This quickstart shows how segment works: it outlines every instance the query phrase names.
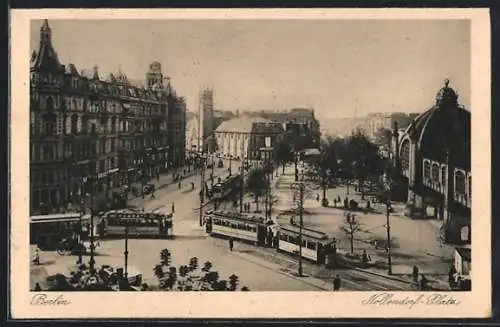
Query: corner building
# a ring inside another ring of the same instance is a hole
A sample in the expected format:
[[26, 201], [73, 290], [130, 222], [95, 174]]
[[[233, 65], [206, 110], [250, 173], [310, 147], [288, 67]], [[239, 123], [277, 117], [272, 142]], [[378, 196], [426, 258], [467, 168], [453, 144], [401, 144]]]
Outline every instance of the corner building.
[[[181, 164], [183, 160], [184, 138], [181, 142], [174, 138], [169, 138], [169, 128], [183, 136], [185, 127], [185, 101], [176, 95], [168, 79], [165, 87], [160, 63], [152, 62], [146, 75], [147, 87], [133, 86], [122, 71], [102, 79], [96, 66], [90, 71], [80, 71], [72, 64], [62, 65], [52, 44], [52, 31], [46, 19], [40, 30], [39, 50], [32, 53], [30, 65], [30, 164], [31, 214], [43, 214], [73, 210], [81, 204], [88, 189], [84, 190], [85, 182], [90, 180], [96, 207], [106, 202], [114, 191], [125, 185], [144, 180], [166, 170], [171, 166]], [[173, 146], [182, 148], [175, 151]]]
[[397, 170], [408, 190], [407, 195], [406, 215], [413, 218], [434, 218], [441, 222], [444, 242], [465, 245], [470, 244], [471, 226], [472, 187], [471, 156], [470, 112], [458, 103], [458, 95], [450, 86], [447, 79], [444, 86], [437, 93], [435, 105], [430, 109], [418, 116], [406, 130], [404, 134], [398, 138], [397, 125], [394, 130], [393, 151]]

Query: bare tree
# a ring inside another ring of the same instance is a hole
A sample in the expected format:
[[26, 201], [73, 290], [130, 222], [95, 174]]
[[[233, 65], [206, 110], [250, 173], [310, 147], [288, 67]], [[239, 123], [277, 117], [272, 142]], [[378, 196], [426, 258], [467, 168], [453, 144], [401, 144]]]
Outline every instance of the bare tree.
[[350, 239], [351, 254], [355, 253], [354, 252], [354, 237], [360, 230], [361, 232], [361, 224], [354, 213], [348, 212], [347, 211], [346, 218], [343, 224], [340, 228]]

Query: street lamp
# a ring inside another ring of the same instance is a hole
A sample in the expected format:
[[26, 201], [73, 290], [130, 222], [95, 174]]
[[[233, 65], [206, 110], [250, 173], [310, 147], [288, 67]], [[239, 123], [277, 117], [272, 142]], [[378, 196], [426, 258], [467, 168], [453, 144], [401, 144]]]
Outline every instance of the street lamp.
[[205, 156], [203, 153], [201, 157], [200, 156], [201, 162], [201, 169], [200, 190], [199, 194], [200, 198], [199, 213], [199, 226], [201, 227], [203, 224], [203, 210], [204, 194], [205, 188], [204, 190], [205, 174]]
[[125, 240], [124, 259], [124, 275], [126, 280], [128, 276], [128, 253], [129, 255], [128, 248], [128, 237], [129, 231], [128, 222], [126, 222], [125, 229]]
[[391, 248], [391, 244], [390, 223], [390, 213], [391, 209], [392, 209], [390, 200], [388, 199], [386, 203], [386, 221], [387, 241], [387, 245], [388, 265], [388, 274], [391, 275], [392, 273], [392, 267]]

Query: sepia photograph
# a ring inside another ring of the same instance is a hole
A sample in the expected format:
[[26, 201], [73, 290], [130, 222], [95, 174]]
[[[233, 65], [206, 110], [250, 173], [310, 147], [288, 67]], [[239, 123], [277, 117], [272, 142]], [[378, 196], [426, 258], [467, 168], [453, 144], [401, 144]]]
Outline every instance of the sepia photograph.
[[[488, 154], [475, 158], [472, 151], [485, 136], [473, 135], [489, 123], [489, 103], [478, 103], [474, 96], [473, 31], [471, 19], [411, 16], [375, 19], [252, 17], [241, 16], [191, 19], [176, 16], [143, 18], [82, 15], [77, 19], [40, 12], [26, 20], [23, 62], [24, 97], [22, 130], [14, 127], [20, 120], [11, 115], [11, 134], [25, 132], [26, 144], [11, 143], [11, 170], [22, 169], [14, 164], [15, 148], [24, 147], [26, 172], [22, 172], [24, 208], [10, 221], [22, 221], [23, 235], [18, 245], [26, 247], [26, 266], [10, 265], [28, 277], [23, 288], [30, 292], [26, 305], [33, 307], [60, 307], [76, 305], [67, 295], [79, 293], [93, 299], [93, 292], [106, 292], [106, 299], [137, 293], [152, 295], [185, 292], [227, 292], [274, 293], [297, 298], [312, 293], [361, 295], [353, 303], [359, 307], [423, 306], [423, 310], [458, 307], [465, 302], [458, 297], [476, 292], [487, 267], [471, 263], [491, 250], [479, 247], [489, 243], [489, 190], [475, 190], [490, 184]], [[473, 200], [486, 210], [473, 219]], [[413, 291], [413, 297], [398, 296]], [[488, 242], [477, 243], [483, 235]]]

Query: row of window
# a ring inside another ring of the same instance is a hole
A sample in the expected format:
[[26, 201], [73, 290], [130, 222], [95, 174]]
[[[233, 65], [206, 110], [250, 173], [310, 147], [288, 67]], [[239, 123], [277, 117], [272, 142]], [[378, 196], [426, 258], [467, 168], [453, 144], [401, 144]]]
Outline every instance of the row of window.
[[216, 218], [212, 218], [212, 223], [215, 225], [232, 228], [232, 229], [236, 229], [240, 230], [253, 232], [256, 233], [257, 231], [257, 226], [252, 224], [230, 221]]
[[[443, 187], [446, 185], [447, 179], [447, 167], [445, 166], [440, 167], [439, 164], [435, 163], [431, 164], [429, 160], [424, 160], [423, 166], [424, 164], [423, 173], [424, 181], [430, 180], [431, 182], [438, 183]], [[454, 187], [456, 192], [463, 195], [467, 194], [472, 195], [471, 189], [472, 185], [471, 176], [466, 177], [465, 173], [457, 169], [454, 174]]]
[[[118, 113], [122, 112], [122, 107], [117, 101], [104, 99], [98, 100], [86, 100], [83, 98], [77, 98], [64, 96], [62, 99], [67, 110], [86, 111], [94, 113], [104, 111], [103, 107], [107, 113]], [[125, 110], [130, 114], [137, 116], [159, 116], [164, 114], [160, 105], [143, 104], [127, 103], [130, 107]], [[38, 108], [41, 110], [46, 110], [50, 111], [59, 108], [61, 105], [61, 98], [57, 96], [47, 95], [48, 96], [41, 95], [36, 92], [31, 92], [31, 98], [38, 102]]]
[[111, 218], [107, 218], [106, 221], [108, 226], [120, 226], [141, 227], [155, 227], [159, 226], [160, 222], [160, 220], [150, 219], [129, 219]]
[[[280, 232], [279, 239], [283, 241], [297, 245], [299, 245], [300, 240], [298, 236], [286, 234], [287, 233]], [[311, 240], [302, 239], [302, 247], [313, 250], [316, 250], [319, 243], [320, 249], [322, 246], [322, 244]]]

